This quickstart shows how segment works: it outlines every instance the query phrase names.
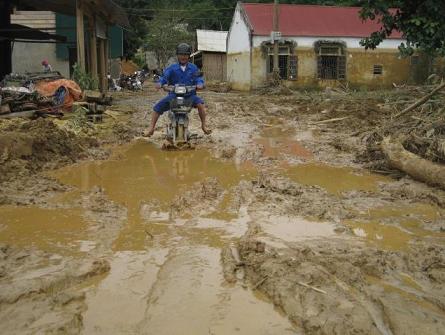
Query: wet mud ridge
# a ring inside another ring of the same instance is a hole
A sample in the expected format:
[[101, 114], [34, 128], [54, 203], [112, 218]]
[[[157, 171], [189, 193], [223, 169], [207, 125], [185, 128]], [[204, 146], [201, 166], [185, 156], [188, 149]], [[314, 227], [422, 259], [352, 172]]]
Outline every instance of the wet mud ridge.
[[[348, 115], [354, 130], [346, 127], [342, 136], [336, 123], [320, 123], [320, 118], [342, 118], [333, 111], [325, 112], [317, 92], [311, 97], [206, 92], [205, 97], [208, 107], [212, 136], [200, 135], [198, 115], [192, 115], [192, 132], [198, 133], [193, 150], [161, 151], [165, 119], [160, 120], [157, 131], [151, 140], [138, 138], [144, 124], [144, 113], [159, 96], [150, 89], [147, 93], [120, 94], [108, 124], [90, 127], [81, 120], [57, 123], [46, 120], [39, 123], [1, 124], [0, 143], [5, 163], [0, 198], [0, 325], [6, 334], [342, 334], [445, 334], [445, 192], [400, 175], [374, 174], [362, 166], [364, 151], [357, 130], [368, 131], [372, 125]], [[52, 140], [61, 142], [57, 149], [42, 144]], [[20, 134], [18, 141], [12, 141], [13, 134]]]

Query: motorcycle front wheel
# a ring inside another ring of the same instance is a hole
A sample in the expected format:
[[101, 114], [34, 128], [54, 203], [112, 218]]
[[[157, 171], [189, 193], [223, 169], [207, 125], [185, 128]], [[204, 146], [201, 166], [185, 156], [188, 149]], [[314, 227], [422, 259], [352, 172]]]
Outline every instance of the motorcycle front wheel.
[[177, 125], [177, 134], [176, 138], [178, 142], [186, 142], [186, 139], [184, 137], [185, 133], [184, 129], [184, 125]]

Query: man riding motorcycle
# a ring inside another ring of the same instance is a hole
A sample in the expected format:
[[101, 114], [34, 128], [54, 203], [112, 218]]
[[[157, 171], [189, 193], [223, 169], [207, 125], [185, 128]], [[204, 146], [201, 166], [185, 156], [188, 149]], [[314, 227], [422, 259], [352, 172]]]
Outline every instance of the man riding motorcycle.
[[[177, 46], [176, 53], [179, 62], [168, 67], [160, 78], [159, 82], [157, 85], [158, 89], [163, 88], [167, 91], [169, 86], [180, 84], [191, 86], [196, 85], [198, 90], [204, 88], [204, 81], [196, 65], [189, 63], [191, 52], [191, 46], [185, 43], [182, 43]], [[166, 97], [162, 99], [154, 106], [152, 116], [150, 127], [143, 135], [152, 136], [154, 132], [157, 121], [162, 114], [170, 109], [170, 103], [175, 97], [175, 93], [169, 90], [169, 93]], [[202, 130], [206, 134], [210, 134], [211, 130], [206, 127], [206, 110], [203, 99], [196, 95], [196, 92], [191, 92], [188, 98], [192, 100], [193, 107], [197, 108], [201, 123]]]

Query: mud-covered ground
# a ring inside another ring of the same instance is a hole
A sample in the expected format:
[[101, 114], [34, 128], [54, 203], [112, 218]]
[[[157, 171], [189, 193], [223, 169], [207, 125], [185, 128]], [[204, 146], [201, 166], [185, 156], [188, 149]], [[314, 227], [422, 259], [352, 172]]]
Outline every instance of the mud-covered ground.
[[[252, 94], [208, 91], [201, 93], [207, 102], [212, 136], [202, 136], [196, 112], [192, 117], [192, 131], [198, 134], [191, 151], [167, 152], [161, 150], [165, 120], [161, 119], [153, 139], [141, 138], [141, 132], [148, 124], [151, 105], [162, 95], [148, 86], [144, 92], [115, 94], [115, 105], [107, 111], [104, 123], [92, 126], [82, 117], [72, 115], [63, 120], [0, 121], [0, 324], [5, 334], [339, 334], [445, 334], [445, 191], [417, 182], [388, 167], [378, 148], [378, 140], [392, 129], [392, 102], [400, 102], [400, 92], [372, 92], [368, 93], [263, 91]], [[428, 157], [438, 146], [442, 138], [430, 136], [431, 141], [417, 146], [420, 155]]]

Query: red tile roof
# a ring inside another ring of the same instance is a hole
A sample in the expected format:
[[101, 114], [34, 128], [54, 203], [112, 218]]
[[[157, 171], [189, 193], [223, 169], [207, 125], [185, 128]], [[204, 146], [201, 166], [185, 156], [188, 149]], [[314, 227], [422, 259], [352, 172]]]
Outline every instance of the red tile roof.
[[[360, 7], [342, 7], [307, 5], [300, 5], [280, 4], [280, 30], [283, 36], [306, 36], [329, 37], [356, 37], [360, 38], [369, 36], [373, 32], [379, 30], [380, 24], [375, 21], [367, 21], [363, 22], [359, 15]], [[243, 3], [242, 5], [252, 26], [254, 35], [270, 35], [273, 25], [273, 4]], [[402, 38], [402, 35], [398, 32], [393, 32], [390, 38]]]

